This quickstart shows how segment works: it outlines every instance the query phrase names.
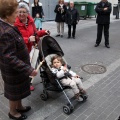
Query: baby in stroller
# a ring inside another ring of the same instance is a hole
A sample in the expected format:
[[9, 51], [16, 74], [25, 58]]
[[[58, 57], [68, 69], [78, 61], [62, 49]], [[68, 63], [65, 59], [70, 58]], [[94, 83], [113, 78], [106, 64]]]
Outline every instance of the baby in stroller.
[[[63, 106], [63, 112], [68, 115], [73, 112], [74, 108], [73, 102], [75, 97], [79, 101], [83, 99], [82, 103], [86, 101], [88, 96], [87, 97], [86, 91], [85, 91], [82, 83], [81, 80], [77, 74], [70, 70], [66, 61], [64, 58], [64, 53], [61, 48], [57, 41], [52, 37], [50, 36], [44, 36], [38, 43], [38, 48], [40, 52], [39, 53], [39, 59], [40, 61], [44, 60], [44, 62], [41, 68], [40, 69], [40, 76], [42, 81], [43, 87], [43, 91], [40, 96], [42, 100], [46, 101], [49, 97], [49, 95], [48, 91], [62, 92], [66, 98], [66, 99], [68, 102], [67, 104]], [[76, 96], [69, 99], [68, 95], [66, 94], [65, 89], [71, 89], [71, 87], [75, 95]], [[60, 63], [59, 67], [58, 67], [54, 64], [58, 64], [59, 63], [54, 63], [55, 59]], [[63, 72], [63, 76], [59, 74], [59, 71], [61, 71]], [[58, 60], [57, 60], [56, 55], [60, 57]], [[62, 67], [64, 70], [60, 70]], [[67, 68], [64, 67], [66, 66]], [[62, 56], [62, 60], [61, 58]], [[65, 74], [64, 72], [65, 71]], [[71, 74], [72, 73], [74, 74]]]
[[83, 101], [82, 97], [80, 96], [87, 93], [86, 92], [83, 86], [82, 82], [80, 78], [80, 76], [79, 76], [74, 72], [72, 70], [68, 69], [62, 57], [57, 55], [56, 55], [54, 56], [53, 56], [51, 60], [52, 66], [51, 65], [52, 69], [51, 68], [52, 72], [52, 73], [56, 75], [56, 76], [60, 81], [63, 86], [70, 86], [72, 89], [75, 95], [76, 100], [79, 101]]

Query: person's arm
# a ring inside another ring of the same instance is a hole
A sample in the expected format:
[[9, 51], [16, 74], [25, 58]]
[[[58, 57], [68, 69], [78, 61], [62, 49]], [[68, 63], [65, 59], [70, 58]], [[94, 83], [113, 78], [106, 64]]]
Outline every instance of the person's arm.
[[97, 14], [102, 14], [100, 13], [104, 12], [104, 8], [101, 8], [99, 2], [96, 6], [95, 10]]
[[67, 8], [65, 4], [64, 7], [64, 14], [66, 14]]
[[34, 7], [32, 7], [32, 17], [35, 18], [35, 16], [34, 11], [35, 13]]
[[12, 66], [10, 67], [17, 71], [24, 74], [26, 76], [30, 76], [34, 70], [30, 65], [25, 63], [17, 57], [16, 52], [17, 51], [16, 48], [16, 42], [21, 42], [19, 41], [15, 41], [12, 34], [6, 33], [1, 37], [2, 40], [0, 41], [0, 45], [5, 47], [0, 47], [1, 57], [2, 55], [2, 57], [9, 66]]
[[77, 24], [79, 22], [80, 18], [78, 10], [76, 8], [76, 12], [77, 20]]
[[59, 9], [59, 5], [56, 5], [54, 12], [57, 13], [61, 12], [60, 11]]
[[104, 14], [110, 14], [112, 10], [111, 2], [110, 4], [109, 2], [108, 5], [105, 9], [104, 7]]
[[43, 19], [45, 15], [44, 14], [43, 7], [41, 5], [41, 11], [42, 17]]
[[62, 78], [64, 75], [64, 70], [60, 69], [61, 70], [58, 70], [54, 68], [52, 68], [52, 73], [56, 75], [57, 78]]
[[77, 74], [71, 70], [69, 72], [73, 77], [76, 76], [77, 76]]

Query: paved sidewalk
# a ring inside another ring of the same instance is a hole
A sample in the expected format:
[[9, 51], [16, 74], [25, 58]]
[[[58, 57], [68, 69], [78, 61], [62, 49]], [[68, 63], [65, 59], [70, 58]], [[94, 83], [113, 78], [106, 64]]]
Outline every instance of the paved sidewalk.
[[[67, 27], [65, 24], [65, 34], [63, 38], [57, 38], [58, 43], [59, 43], [63, 50], [67, 55], [65, 56], [67, 59], [69, 63], [71, 63], [72, 67], [74, 70], [82, 75], [84, 79], [83, 80], [84, 85], [87, 90], [89, 95], [88, 100], [84, 103], [74, 102], [75, 108], [75, 109], [71, 115], [65, 115], [62, 110], [63, 105], [66, 103], [66, 99], [62, 93], [50, 92], [49, 93], [50, 98], [45, 102], [40, 99], [40, 93], [41, 95], [43, 89], [39, 75], [37, 77], [34, 82], [35, 89], [29, 97], [23, 100], [24, 105], [31, 105], [33, 109], [29, 112], [25, 114], [29, 115], [27, 120], [117, 120], [117, 119], [120, 114], [120, 58], [120, 47], [119, 49], [120, 43], [119, 39], [120, 37], [120, 26], [119, 28], [120, 21], [113, 18], [116, 18], [112, 16], [111, 19], [111, 48], [109, 49], [105, 48], [102, 44], [97, 48], [94, 47], [94, 42], [96, 42], [92, 39], [95, 37], [96, 33], [95, 34], [96, 30], [95, 18], [80, 21], [77, 27], [77, 35], [75, 40], [71, 39], [70, 40], [66, 39], [67, 37]], [[91, 63], [95, 63], [104, 65], [107, 69], [107, 71], [103, 74], [90, 75], [80, 70], [80, 66], [84, 64]], [[4, 97], [1, 85], [0, 88], [0, 120], [9, 120], [7, 115], [9, 111], [8, 100]], [[56, 23], [52, 21], [51, 22], [47, 22], [43, 23], [43, 28], [48, 29], [51, 31], [51, 36], [55, 37], [56, 33]], [[73, 95], [71, 91], [67, 90], [67, 95], [71, 98]], [[0, 84], [1, 82], [2, 81], [0, 77]]]

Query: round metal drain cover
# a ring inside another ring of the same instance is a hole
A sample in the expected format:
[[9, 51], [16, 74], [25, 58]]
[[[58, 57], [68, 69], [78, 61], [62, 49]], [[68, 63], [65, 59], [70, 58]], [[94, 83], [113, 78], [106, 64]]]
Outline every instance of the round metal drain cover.
[[83, 65], [81, 68], [82, 70], [90, 74], [101, 74], [106, 72], [106, 67], [102, 66], [103, 65], [93, 64], [85, 64], [87, 65]]

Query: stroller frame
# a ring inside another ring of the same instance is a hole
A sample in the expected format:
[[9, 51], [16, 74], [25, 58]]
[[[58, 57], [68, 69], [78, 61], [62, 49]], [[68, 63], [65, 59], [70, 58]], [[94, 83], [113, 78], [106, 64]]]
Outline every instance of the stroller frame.
[[[49, 97], [47, 90], [48, 91], [56, 91], [63, 92], [63, 93], [65, 96], [68, 102], [68, 104], [63, 106], [63, 112], [68, 115], [72, 113], [74, 109], [74, 106], [68, 96], [64, 90], [66, 89], [70, 89], [70, 87], [66, 86], [65, 87], [63, 86], [62, 85], [59, 80], [59, 79], [55, 77], [55, 82], [56, 80], [58, 87], [59, 85], [59, 89], [52, 89], [52, 86], [47, 86], [46, 88], [47, 83], [46, 85], [46, 79], [48, 79], [50, 78], [47, 78], [46, 71], [45, 73], [44, 69], [40, 68], [40, 77], [42, 78], [43, 88], [43, 92], [40, 96], [42, 100], [46, 101]], [[61, 48], [55, 39], [50, 36], [44, 36], [40, 41], [38, 44], [38, 47], [41, 52], [42, 59], [45, 60], [45, 59], [48, 55], [55, 54], [60, 55], [62, 58], [64, 55], [64, 54]], [[83, 97], [83, 102], [87, 100], [87, 96], [81, 95], [82, 99]], [[45, 46], [44, 50], [43, 47], [43, 46]], [[48, 65], [49, 69], [51, 68]], [[52, 49], [51, 51], [49, 50]]]

